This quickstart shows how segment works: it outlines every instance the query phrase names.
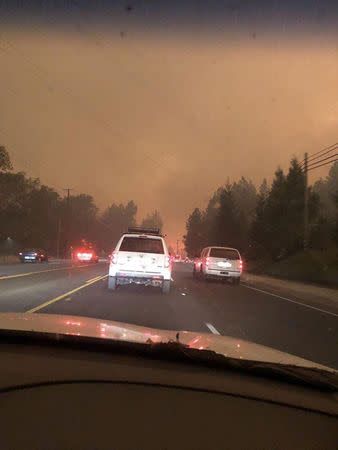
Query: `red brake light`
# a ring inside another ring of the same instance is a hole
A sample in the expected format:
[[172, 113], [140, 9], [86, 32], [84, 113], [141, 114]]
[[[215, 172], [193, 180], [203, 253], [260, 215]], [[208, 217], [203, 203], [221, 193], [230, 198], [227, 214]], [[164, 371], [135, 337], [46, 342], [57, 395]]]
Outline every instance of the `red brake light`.
[[82, 254], [81, 253], [77, 253], [77, 257], [80, 258]]
[[112, 253], [111, 256], [111, 262], [112, 264], [116, 264], [117, 262], [117, 255], [116, 253]]
[[210, 262], [210, 258], [208, 256], [206, 259], [206, 266], [208, 266]]
[[167, 268], [171, 267], [170, 266], [171, 260], [170, 256], [166, 256], [165, 259], [164, 267]]
[[33, 254], [36, 256], [39, 254], [35, 253]]
[[21, 256], [24, 254], [21, 252], [18, 254]]
[[239, 263], [239, 267], [242, 271], [243, 267], [243, 261], [240, 261]]

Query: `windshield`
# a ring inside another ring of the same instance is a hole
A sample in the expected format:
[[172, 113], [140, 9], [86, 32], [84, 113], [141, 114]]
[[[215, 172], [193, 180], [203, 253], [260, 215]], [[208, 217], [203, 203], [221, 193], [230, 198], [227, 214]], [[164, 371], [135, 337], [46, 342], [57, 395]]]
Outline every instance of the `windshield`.
[[[69, 337], [93, 330], [104, 340], [114, 323], [127, 324], [129, 332], [110, 333], [128, 341], [132, 327], [140, 327], [149, 342], [167, 330], [175, 341], [177, 331], [183, 344], [202, 350], [214, 348], [230, 357], [287, 362], [272, 350], [338, 370], [338, 328], [338, 1], [328, 0], [253, 0], [59, 1], [0, 1], [0, 85], [1, 97], [0, 146], [0, 324], [2, 313], [24, 313], [30, 316], [52, 315]], [[85, 326], [88, 319], [101, 321], [93, 327]], [[289, 359], [290, 364], [302, 365], [301, 359]]]
[[236, 250], [217, 248], [212, 248], [210, 251], [210, 257], [221, 258], [234, 260], [238, 260], [240, 257], [239, 258], [239, 254]]
[[146, 238], [138, 237], [124, 237], [120, 247], [119, 251], [133, 252], [148, 253], [159, 254], [163, 254], [164, 252], [162, 241], [159, 239]]

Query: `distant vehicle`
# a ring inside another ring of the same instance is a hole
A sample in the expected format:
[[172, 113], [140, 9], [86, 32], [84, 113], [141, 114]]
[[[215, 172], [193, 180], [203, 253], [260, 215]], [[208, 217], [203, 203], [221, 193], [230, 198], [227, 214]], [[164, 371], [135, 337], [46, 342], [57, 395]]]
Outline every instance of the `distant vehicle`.
[[96, 253], [94, 249], [79, 248], [75, 253], [75, 258], [77, 261], [82, 263], [87, 262], [91, 262], [98, 263], [99, 259], [99, 257]]
[[48, 262], [48, 256], [46, 251], [41, 249], [32, 248], [30, 249], [24, 249], [23, 251], [19, 252], [19, 258], [21, 262], [21, 263], [30, 262]]
[[232, 281], [232, 283], [237, 285], [239, 284], [243, 268], [243, 262], [240, 254], [237, 249], [225, 247], [213, 247], [204, 248], [201, 253], [201, 257], [195, 260], [193, 270], [193, 274], [195, 278], [200, 278], [204, 279], [209, 278], [227, 279]]
[[123, 234], [111, 256], [109, 269], [108, 284], [108, 289], [114, 291], [119, 285], [132, 284], [139, 284], [156, 287], [161, 287], [164, 294], [169, 293], [171, 281], [171, 258], [167, 248], [163, 237], [157, 229], [137, 228], [129, 228], [127, 233]]

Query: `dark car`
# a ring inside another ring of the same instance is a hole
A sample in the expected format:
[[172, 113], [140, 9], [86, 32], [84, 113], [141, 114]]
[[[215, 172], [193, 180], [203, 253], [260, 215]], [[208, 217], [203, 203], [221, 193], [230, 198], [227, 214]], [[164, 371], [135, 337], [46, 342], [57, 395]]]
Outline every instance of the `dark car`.
[[23, 263], [28, 262], [48, 262], [48, 256], [46, 251], [42, 249], [38, 249], [35, 248], [31, 249], [25, 249], [19, 253], [19, 257], [21, 262]]

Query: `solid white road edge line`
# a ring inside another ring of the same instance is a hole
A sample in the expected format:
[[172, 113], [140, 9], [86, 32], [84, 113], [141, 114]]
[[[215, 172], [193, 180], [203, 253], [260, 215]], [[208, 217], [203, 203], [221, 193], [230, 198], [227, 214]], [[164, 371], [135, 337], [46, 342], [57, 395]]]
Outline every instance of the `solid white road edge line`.
[[278, 295], [273, 293], [250, 286], [243, 283], [241, 283], [241, 286], [260, 292], [264, 293], [271, 296], [287, 301], [297, 304], [301, 306], [319, 311], [333, 316], [338, 317], [338, 314], [331, 312], [312, 306], [305, 303], [300, 302], [284, 297]]
[[205, 324], [213, 334], [220, 335], [220, 334], [216, 328], [210, 323], [205, 323]]

